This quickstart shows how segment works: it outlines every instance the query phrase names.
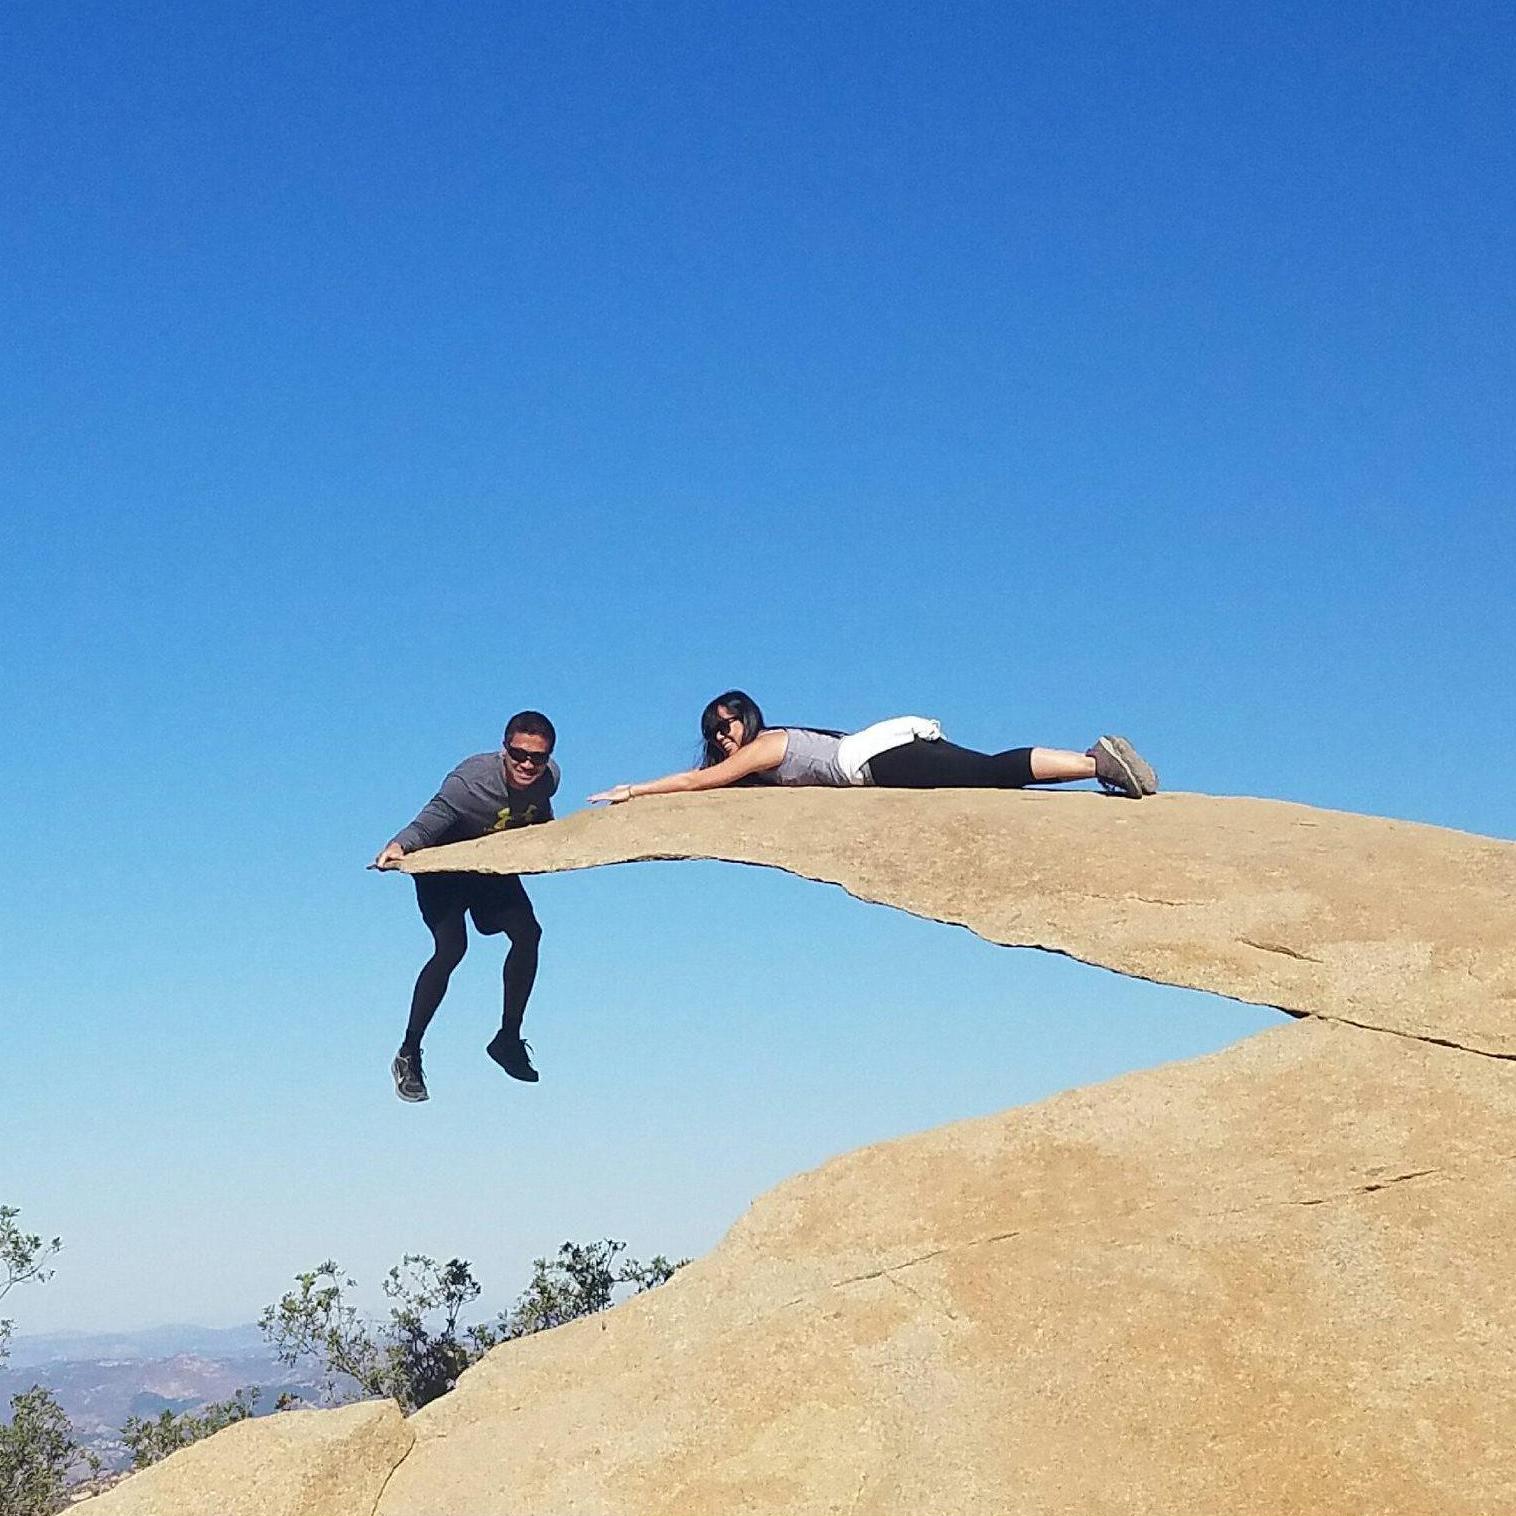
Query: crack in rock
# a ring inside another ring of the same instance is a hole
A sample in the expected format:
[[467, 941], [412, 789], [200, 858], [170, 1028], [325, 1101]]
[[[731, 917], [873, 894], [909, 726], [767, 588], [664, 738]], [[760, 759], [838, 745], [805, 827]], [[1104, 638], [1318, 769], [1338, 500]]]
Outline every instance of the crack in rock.
[[[900, 1287], [930, 1305], [921, 1294], [896, 1277], [903, 1272], [946, 1255], [1015, 1239], [1029, 1233], [1027, 1228], [1019, 1228], [929, 1250], [903, 1261], [833, 1281], [817, 1289], [787, 1300], [780, 1309], [787, 1309], [812, 1301], [823, 1293], [881, 1279]], [[1196, 1220], [1230, 1217], [1261, 1209], [1284, 1207], [1312, 1207], [1341, 1201], [1387, 1189], [1399, 1184], [1446, 1173], [1442, 1168], [1435, 1166], [1403, 1172], [1356, 1185], [1333, 1194], [1303, 1198], [1272, 1197], [1198, 1214]], [[1128, 1212], [1119, 1218], [1103, 1216], [1085, 1218], [1071, 1225], [1086, 1228], [1108, 1224], [1114, 1219], [1129, 1221], [1161, 1208], [1162, 1202], [1155, 1201]], [[1035, 1229], [1033, 1235], [1042, 1235], [1065, 1230], [1064, 1226]], [[954, 1313], [946, 1307], [935, 1307], [956, 1320]]]
[[923, 1305], [931, 1309], [939, 1310], [950, 1320], [957, 1321], [958, 1317], [950, 1307], [939, 1305], [930, 1301], [919, 1291], [897, 1276], [896, 1271], [890, 1270], [884, 1272], [882, 1277], [893, 1286], [906, 1292]]
[[401, 1466], [416, 1448], [418, 1440], [413, 1430], [411, 1440], [405, 1451], [389, 1470], [375, 1498], [370, 1516], [377, 1516], [385, 1494], [390, 1483]]
[[[955, 1252], [1008, 1240], [1021, 1234], [1018, 1229], [933, 1249], [897, 1264], [887, 1266], [832, 1282], [824, 1288], [837, 1289], [854, 1284], [883, 1278], [926, 1262], [950, 1252]], [[811, 1297], [802, 1295], [790, 1304], [796, 1303]]]
[[1356, 1195], [1371, 1194], [1398, 1184], [1441, 1173], [1441, 1169], [1435, 1167], [1404, 1172], [1375, 1182], [1367, 1183], [1337, 1194], [1289, 1202], [1301, 1206], [1313, 1206], [1331, 1203], [1351, 1198]]
[[1366, 1030], [1399, 1037], [1499, 1061], [1516, 1061], [1516, 1054], [1462, 1044], [1454, 1040], [1360, 1021], [1347, 1017], [1323, 1012], [1301, 1011], [1276, 1006], [1275, 1008], [1299, 1019], [1315, 1019], [1334, 1022], [1361, 1030]]
[[1323, 960], [1285, 945], [1242, 937], [1237, 939], [1240, 944], [1265, 952], [1287, 957], [1298, 961], [1316, 964], [1321, 964]]

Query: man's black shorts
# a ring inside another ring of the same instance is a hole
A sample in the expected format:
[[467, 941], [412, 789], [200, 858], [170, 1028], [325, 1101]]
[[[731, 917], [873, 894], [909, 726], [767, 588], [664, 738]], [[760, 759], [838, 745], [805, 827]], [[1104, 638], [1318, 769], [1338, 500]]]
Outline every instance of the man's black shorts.
[[507, 931], [518, 922], [535, 919], [530, 900], [518, 876], [462, 872], [447, 872], [414, 875], [419, 910], [428, 927], [434, 929], [451, 918], [469, 912], [478, 933], [489, 935]]

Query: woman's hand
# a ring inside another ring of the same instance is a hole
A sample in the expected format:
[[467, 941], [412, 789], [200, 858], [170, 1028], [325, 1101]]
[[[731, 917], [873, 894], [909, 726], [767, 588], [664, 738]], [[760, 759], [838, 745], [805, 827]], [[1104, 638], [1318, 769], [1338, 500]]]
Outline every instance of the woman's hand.
[[619, 784], [610, 789], [588, 796], [589, 803], [606, 802], [613, 804], [623, 803], [633, 798], [633, 786], [629, 784]]

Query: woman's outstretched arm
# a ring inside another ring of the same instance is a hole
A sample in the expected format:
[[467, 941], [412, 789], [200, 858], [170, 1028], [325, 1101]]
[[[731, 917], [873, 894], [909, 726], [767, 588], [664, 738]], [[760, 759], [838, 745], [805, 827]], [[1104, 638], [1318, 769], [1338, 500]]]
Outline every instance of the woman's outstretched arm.
[[747, 776], [776, 768], [784, 757], [788, 739], [783, 730], [762, 731], [756, 738], [716, 765], [668, 775], [658, 779], [618, 785], [587, 797], [591, 803], [603, 801], [621, 803], [637, 796], [713, 789], [728, 786]]

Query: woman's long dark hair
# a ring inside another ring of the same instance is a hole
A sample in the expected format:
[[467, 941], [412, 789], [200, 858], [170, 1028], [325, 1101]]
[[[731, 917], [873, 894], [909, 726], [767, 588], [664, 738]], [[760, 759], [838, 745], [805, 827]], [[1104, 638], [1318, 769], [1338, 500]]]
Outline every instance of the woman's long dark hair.
[[716, 736], [716, 727], [721, 719], [718, 715], [718, 707], [725, 707], [729, 714], [741, 721], [743, 728], [742, 745], [748, 745], [764, 728], [764, 717], [758, 704], [742, 690], [728, 690], [708, 703], [701, 716], [702, 747], [698, 766], [702, 768], [711, 767], [723, 761], [726, 755], [720, 746]]

